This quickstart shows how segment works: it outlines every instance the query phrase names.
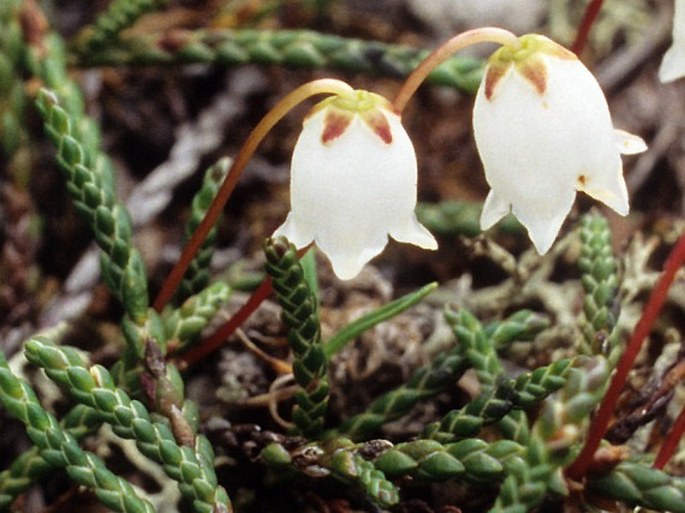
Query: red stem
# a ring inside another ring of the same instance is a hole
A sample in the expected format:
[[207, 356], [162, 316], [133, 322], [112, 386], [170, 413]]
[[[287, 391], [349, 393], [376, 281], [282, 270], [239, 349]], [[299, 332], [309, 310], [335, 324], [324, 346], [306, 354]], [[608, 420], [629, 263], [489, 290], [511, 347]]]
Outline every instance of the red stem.
[[159, 312], [164, 308], [175, 292], [185, 273], [207, 236], [221, 214], [226, 203], [234, 189], [241, 174], [232, 172], [235, 167], [245, 166], [248, 157], [245, 153], [240, 153], [221, 186], [216, 196], [202, 221], [185, 246], [180, 257], [167, 277], [153, 304], [154, 309]]
[[570, 49], [578, 56], [582, 53], [586, 45], [589, 33], [602, 7], [604, 0], [592, 0], [588, 5], [582, 19], [575, 39]]
[[[183, 354], [180, 358], [185, 364], [190, 365], [196, 362], [221, 347], [225, 342], [249, 317], [271, 293], [273, 289], [272, 284], [272, 279], [267, 276], [253, 293], [245, 304], [223, 325], [208, 339], [198, 346]], [[297, 256], [299, 260], [310, 249], [311, 244], [297, 250]]]
[[609, 388], [604, 397], [597, 413], [590, 426], [586, 443], [582, 450], [572, 465], [566, 470], [566, 474], [571, 478], [578, 480], [585, 474], [592, 463], [594, 455], [607, 429], [612, 417], [614, 408], [636, 358], [644, 341], [651, 330], [667, 298], [669, 289], [678, 270], [685, 260], [685, 234], [682, 234], [671, 251], [665, 263], [663, 272], [652, 292], [623, 355], [618, 363]]
[[234, 333], [272, 292], [272, 282], [270, 278], [266, 278], [253, 293], [245, 304], [223, 325], [208, 339], [202, 343], [181, 356], [180, 359], [188, 365], [191, 365], [221, 347], [225, 342], [228, 337]]
[[672, 428], [661, 447], [654, 462], [653, 467], [657, 469], [662, 469], [674, 453], [685, 430], [685, 408], [683, 408], [675, 422]]

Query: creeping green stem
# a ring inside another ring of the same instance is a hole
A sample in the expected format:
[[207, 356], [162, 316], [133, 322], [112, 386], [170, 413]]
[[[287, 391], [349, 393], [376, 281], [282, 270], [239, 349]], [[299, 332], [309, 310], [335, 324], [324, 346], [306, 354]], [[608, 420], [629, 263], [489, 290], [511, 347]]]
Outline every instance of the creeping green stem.
[[605, 497], [619, 500], [631, 507], [639, 507], [651, 510], [664, 511], [675, 513], [685, 513], [685, 478], [672, 476], [649, 465], [633, 462], [623, 462], [613, 469], [606, 475], [594, 477], [587, 481], [591, 491]]
[[117, 512], [130, 513], [154, 513], [154, 508], [150, 503], [140, 497], [129, 483], [110, 472], [99, 458], [93, 454], [82, 450], [73, 436], [63, 429], [55, 417], [43, 409], [30, 386], [12, 374], [4, 356], [0, 351], [0, 401], [10, 413], [26, 425], [28, 436], [41, 451], [41, 455], [47, 462], [55, 467], [63, 467], [75, 482], [92, 489], [103, 504]]
[[315, 437], [322, 432], [329, 399], [329, 385], [327, 373], [328, 361], [321, 340], [321, 333], [318, 315], [318, 304], [314, 297], [304, 276], [304, 272], [298, 260], [295, 247], [282, 237], [265, 241], [266, 270], [273, 280], [273, 286], [282, 309], [282, 318], [288, 329], [288, 342], [294, 355], [293, 372], [295, 380], [302, 389], [294, 396], [297, 404], [293, 411], [293, 420], [300, 431], [309, 438]]
[[518, 444], [509, 440], [501, 440], [491, 443], [478, 439], [470, 438], [444, 445], [434, 440], [417, 440], [398, 444], [390, 448], [374, 461], [375, 466], [384, 472], [389, 478], [407, 476], [426, 481], [440, 481], [450, 479], [459, 479], [477, 483], [489, 483], [503, 480], [509, 467], [520, 464], [524, 449]]
[[58, 150], [57, 161], [67, 180], [67, 187], [76, 207], [89, 224], [102, 251], [101, 266], [105, 280], [114, 294], [122, 303], [135, 321], [140, 322], [145, 318], [148, 304], [147, 281], [143, 262], [139, 252], [133, 248], [131, 221], [125, 208], [114, 196], [112, 187], [99, 169], [102, 165], [99, 152], [81, 139], [81, 133], [75, 128], [77, 121], [69, 112], [60, 106], [58, 98], [51, 92], [43, 89], [38, 96], [38, 106], [44, 120], [46, 132]]
[[604, 392], [609, 370], [606, 360], [600, 356], [591, 358], [577, 357], [574, 367], [569, 370], [564, 387], [557, 394], [546, 399], [539, 415], [531, 430], [530, 436], [522, 457], [524, 464], [513, 466], [502, 485], [497, 499], [491, 513], [513, 513], [529, 511], [536, 507], [550, 490], [553, 483], [563, 483], [563, 479], [556, 479], [563, 468], [571, 462], [580, 449], [579, 443], [589, 420], [589, 416]]
[[117, 40], [121, 31], [133, 25], [142, 15], [160, 8], [167, 4], [169, 0], [113, 0], [106, 10], [98, 16], [94, 23], [85, 29], [77, 38], [79, 47], [82, 52], [87, 53], [96, 50], [106, 44]]
[[[169, 35], [142, 36], [116, 41], [96, 51], [78, 54], [77, 61], [80, 66], [139, 65], [162, 65], [196, 63], [210, 63], [230, 66], [247, 64], [280, 65], [297, 68], [337, 70], [380, 75], [402, 78], [407, 76], [430, 51], [409, 47], [356, 39], [351, 39], [304, 30], [285, 30], [281, 31], [208, 29], [189, 32], [177, 31]], [[434, 84], [448, 86], [472, 93], [476, 91], [482, 78], [483, 64], [482, 60], [466, 57], [452, 57], [434, 70], [427, 79]]]
[[322, 442], [310, 442], [305, 445], [293, 443], [284, 444], [277, 442], [270, 443], [260, 453], [261, 460], [279, 473], [293, 469], [319, 477], [331, 475], [347, 483], [362, 487], [370, 500], [382, 508], [388, 508], [399, 503], [399, 492], [395, 485], [386, 478], [383, 472], [376, 467], [374, 463], [364, 458], [360, 453], [361, 445], [352, 443], [349, 439], [341, 437], [334, 437]]
[[77, 352], [70, 348], [55, 346], [45, 339], [37, 337], [26, 342], [25, 353], [30, 362], [43, 368], [50, 378], [66, 387], [79, 402], [92, 408], [100, 414], [102, 420], [112, 425], [113, 432], [124, 438], [133, 439], [141, 452], [162, 465], [167, 475], [178, 482], [181, 493], [190, 500], [198, 513], [217, 513], [231, 511], [231, 503], [223, 487], [218, 485], [213, 466], [214, 455], [213, 450], [207, 439], [202, 436], [195, 436], [194, 446], [179, 445], [170, 427], [165, 423], [152, 421], [144, 404], [130, 398], [122, 389], [116, 387], [110, 374], [104, 367], [97, 365], [88, 369]]
[[433, 361], [417, 369], [406, 383], [376, 399], [365, 411], [346, 420], [336, 431], [355, 440], [367, 439], [375, 434], [385, 423], [390, 422], [408, 413], [418, 401], [437, 395], [458, 380], [468, 366], [466, 359], [452, 351], [436, 356]]
[[[33, 446], [15, 459], [8, 469], [0, 473], [0, 512], [8, 508], [16, 497], [30, 487], [33, 483], [46, 477], [54, 470], [54, 466], [41, 456], [41, 449], [37, 446]], [[66, 414], [60, 423], [62, 428], [77, 441], [94, 432], [101, 426], [102, 422], [99, 415], [90, 408], [83, 405], [78, 405]]]
[[583, 308], [584, 320], [582, 327], [584, 339], [580, 349], [584, 354], [606, 354], [613, 366], [618, 358], [620, 349], [620, 340], [614, 327], [619, 313], [619, 304], [617, 300], [618, 282], [617, 269], [618, 265], [611, 244], [611, 233], [607, 220], [601, 214], [594, 212], [581, 217], [580, 232], [582, 244], [582, 254], [578, 264], [582, 274], [582, 282], [585, 293]]

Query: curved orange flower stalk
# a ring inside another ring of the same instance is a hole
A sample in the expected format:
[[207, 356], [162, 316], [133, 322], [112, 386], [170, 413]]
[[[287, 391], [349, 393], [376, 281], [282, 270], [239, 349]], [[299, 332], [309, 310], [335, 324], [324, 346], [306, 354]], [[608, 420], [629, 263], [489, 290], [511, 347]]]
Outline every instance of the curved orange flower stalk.
[[155, 310], [161, 311], [173, 296], [188, 267], [214, 224], [220, 215], [227, 201], [234, 189], [245, 167], [263, 139], [273, 127], [279, 121], [296, 106], [305, 100], [315, 95], [325, 94], [342, 95], [349, 94], [354, 91], [351, 86], [339, 80], [333, 79], [321, 79], [304, 84], [290, 93], [276, 104], [252, 131], [238, 153], [218, 193], [201, 223], [185, 247], [179, 259], [168, 276], [155, 300], [154, 305]]
[[393, 102], [395, 109], [401, 113], [408, 102], [416, 92], [418, 88], [435, 68], [455, 53], [467, 47], [480, 43], [496, 43], [504, 46], [519, 47], [519, 41], [516, 35], [504, 29], [493, 27], [484, 27], [466, 31], [455, 36], [445, 42], [425, 58], [409, 76], [405, 81]]
[[[651, 294], [626, 348], [618, 363], [610, 385], [590, 426], [587, 439], [585, 445], [574, 462], [566, 471], [567, 476], [576, 480], [580, 480], [592, 465], [594, 455], [602, 440], [607, 430], [620, 394], [625, 384], [628, 375], [641, 348], [644, 341], [650, 332], [667, 298], [669, 289], [675, 278], [676, 273], [685, 261], [685, 234], [682, 234], [671, 251], [665, 263], [663, 272]], [[669, 449], [663, 447], [657, 460], [666, 464], [663, 460], [667, 460], [677, 444], [669, 442]], [[684, 426], [678, 426], [680, 433], [672, 431], [672, 435], [679, 438]]]

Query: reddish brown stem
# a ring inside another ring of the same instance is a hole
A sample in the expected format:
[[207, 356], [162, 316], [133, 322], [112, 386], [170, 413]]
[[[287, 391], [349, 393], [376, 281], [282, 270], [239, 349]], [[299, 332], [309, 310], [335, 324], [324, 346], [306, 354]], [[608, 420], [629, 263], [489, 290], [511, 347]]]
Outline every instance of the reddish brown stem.
[[585, 11], [582, 19], [575, 39], [570, 49], [577, 55], [580, 56], [586, 46], [589, 33], [602, 7], [604, 0], [592, 0], [588, 5]]
[[[226, 341], [249, 317], [272, 292], [272, 279], [267, 277], [253, 293], [245, 304], [223, 325], [208, 339], [198, 346], [183, 354], [179, 359], [187, 365], [191, 365], [221, 347]], [[297, 250], [297, 257], [300, 258], [310, 249], [311, 245], [306, 246]]]
[[671, 251], [665, 263], [663, 272], [651, 294], [624, 353], [618, 363], [609, 388], [604, 397], [597, 413], [590, 426], [586, 443], [582, 450], [572, 465], [566, 470], [566, 474], [572, 479], [579, 480], [584, 476], [591, 464], [596, 450], [605, 434], [612, 417], [613, 411], [631, 369], [644, 341], [651, 330], [667, 298], [669, 289], [678, 270], [685, 260], [685, 234], [682, 234]]
[[234, 333], [272, 292], [272, 283], [270, 278], [266, 278], [261, 284], [253, 293], [245, 304], [222, 326], [208, 339], [201, 344], [185, 353], [180, 358], [185, 364], [190, 365], [210, 354], [222, 346], [230, 335]]
[[683, 408], [661, 447], [654, 462], [653, 467], [658, 469], [662, 469], [671, 457], [675, 451], [685, 430], [685, 408]]

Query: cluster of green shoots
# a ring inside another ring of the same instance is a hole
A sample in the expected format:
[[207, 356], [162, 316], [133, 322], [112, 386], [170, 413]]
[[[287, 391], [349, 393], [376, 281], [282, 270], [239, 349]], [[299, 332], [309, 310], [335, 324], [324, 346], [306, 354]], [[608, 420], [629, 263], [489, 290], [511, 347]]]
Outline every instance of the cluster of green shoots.
[[[149, 294], [148, 277], [140, 252], [134, 247], [131, 215], [115, 193], [113, 164], [102, 150], [98, 125], [85, 112], [83, 95], [67, 71], [68, 61], [81, 66], [135, 64], [164, 65], [206, 62], [227, 65], [254, 63], [333, 69], [411, 77], [393, 104], [400, 112], [423, 79], [473, 92], [481, 81], [484, 63], [476, 59], [449, 57], [459, 47], [483, 40], [511, 41], [495, 29], [457, 38], [431, 55], [410, 48], [351, 40], [304, 31], [204, 30], [160, 36], [121, 35], [143, 15], [166, 7], [163, 0], [117, 0], [67, 48], [33, 0], [3, 0], [0, 4], [0, 135], [4, 159], [16, 168], [29, 136], [21, 125], [35, 104], [54, 149], [72, 202], [89, 227], [98, 246], [103, 280], [124, 311], [119, 328], [126, 345], [111, 368], [90, 362], [92, 356], [51, 334], [32, 335], [22, 346], [23, 355], [67, 394], [72, 408], [59, 418], [41, 405], [33, 389], [8, 363], [9, 356], [0, 351], [0, 401], [8, 413], [23, 423], [33, 446], [0, 473], [0, 511], [13, 511], [29, 486], [47, 480], [58, 468], [112, 510], [131, 513], [156, 511], [149, 494], [115, 473], [83, 442], [107, 424], [115, 436], [132, 441], [143, 456], [154, 461], [177, 486], [182, 499], [197, 513], [228, 512], [242, 509], [259, 511], [259, 497], [237, 501], [238, 486], [217, 476], [215, 449], [202, 431], [203, 413], [185, 396], [183, 371], [223, 346], [267, 297], [276, 295], [292, 359], [278, 363], [295, 384], [287, 432], [264, 436], [253, 459], [238, 458], [231, 465], [253, 465], [268, 482], [335, 481], [357, 501], [390, 510], [417, 486], [452, 481], [487, 490], [489, 511], [515, 513], [535, 510], [544, 500], [613, 501], [662, 511], [685, 512], [685, 479], [661, 471], [675, 449], [685, 423], [682, 415], [656, 457], [634, 454], [603, 441], [619, 395], [642, 344], [658, 316], [685, 255], [685, 236], [679, 237], [628, 344], [616, 323], [620, 313], [621, 261], [613, 253], [608, 221], [596, 211], [583, 215], [573, 233], [581, 249], [577, 268], [585, 294], [573, 355], [510, 376], [503, 359], [512, 344], [534, 340], [552, 328], [547, 315], [523, 309], [484, 323], [464, 308], [447, 308], [443, 316], [452, 333], [450, 345], [416, 370], [401, 385], [380, 395], [364, 410], [334, 425], [330, 417], [330, 362], [352, 341], [368, 330], [418, 304], [438, 287], [433, 283], [362, 316], [325, 340], [322, 331], [313, 247], [298, 248], [284, 237], [269, 237], [264, 243], [266, 277], [253, 291], [247, 302], [222, 325], [214, 319], [232, 294], [228, 284], [212, 280], [209, 264], [214, 250], [217, 223], [243, 169], [266, 132], [296, 104], [316, 93], [349, 94], [338, 80], [320, 80], [305, 85], [285, 98], [257, 127], [234, 160], [222, 159], [208, 169], [192, 203], [184, 252], [154, 300]], [[381, 438], [384, 426], [412, 412], [418, 405], [449, 392], [467, 374], [476, 384], [470, 398], [439, 414], [408, 439], [392, 441]], [[579, 54], [594, 16], [587, 15], [574, 50]]]

